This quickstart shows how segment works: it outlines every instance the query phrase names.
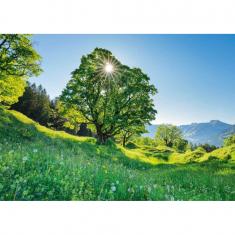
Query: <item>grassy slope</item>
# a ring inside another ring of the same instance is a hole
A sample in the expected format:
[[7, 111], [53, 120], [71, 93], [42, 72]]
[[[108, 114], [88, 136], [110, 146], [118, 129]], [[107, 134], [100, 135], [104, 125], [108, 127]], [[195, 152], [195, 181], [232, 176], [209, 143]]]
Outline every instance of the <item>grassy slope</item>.
[[[134, 149], [125, 149], [117, 145], [97, 146], [93, 138], [78, 137], [62, 132], [54, 131], [39, 125], [23, 115], [15, 111], [6, 111], [0, 110], [0, 200], [7, 200], [235, 200], [235, 166], [233, 162], [235, 158], [235, 146], [220, 149], [208, 154], [197, 152], [190, 152], [183, 154], [176, 153], [169, 149], [163, 148], [157, 149], [144, 146]], [[175, 164], [190, 162], [192, 164]], [[171, 163], [169, 164], [158, 164], [160, 163]]]

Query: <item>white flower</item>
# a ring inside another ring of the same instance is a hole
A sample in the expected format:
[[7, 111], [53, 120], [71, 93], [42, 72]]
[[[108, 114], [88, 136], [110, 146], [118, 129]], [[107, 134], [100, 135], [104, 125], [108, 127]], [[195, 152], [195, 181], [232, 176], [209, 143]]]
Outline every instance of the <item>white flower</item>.
[[24, 161], [24, 162], [28, 160], [28, 158], [26, 156], [21, 159]]
[[170, 190], [170, 186], [168, 185], [166, 186], [168, 193]]
[[116, 191], [116, 188], [113, 184], [111, 187], [111, 191], [114, 192]]
[[39, 151], [37, 149], [33, 149], [33, 152], [36, 153]]

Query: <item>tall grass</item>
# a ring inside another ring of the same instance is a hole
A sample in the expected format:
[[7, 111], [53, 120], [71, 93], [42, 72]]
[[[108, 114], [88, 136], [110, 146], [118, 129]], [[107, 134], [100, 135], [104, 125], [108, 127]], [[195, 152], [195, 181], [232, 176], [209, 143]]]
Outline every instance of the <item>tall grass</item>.
[[[235, 200], [235, 165], [233, 161], [233, 150], [230, 149], [231, 153], [216, 153], [222, 158], [211, 159], [205, 154], [198, 158], [204, 158], [202, 162], [193, 156], [183, 155], [162, 149], [147, 149], [143, 146], [135, 149], [126, 149], [111, 143], [107, 146], [97, 145], [93, 138], [78, 137], [62, 132], [53, 131], [39, 125], [18, 112], [0, 110], [0, 200]], [[231, 159], [224, 159], [228, 154], [232, 155]]]

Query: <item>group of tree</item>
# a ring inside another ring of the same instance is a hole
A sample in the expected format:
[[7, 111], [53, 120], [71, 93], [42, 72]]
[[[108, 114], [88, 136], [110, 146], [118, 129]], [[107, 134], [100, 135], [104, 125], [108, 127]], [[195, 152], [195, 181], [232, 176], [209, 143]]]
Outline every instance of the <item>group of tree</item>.
[[[157, 93], [157, 89], [150, 82], [149, 77], [138, 68], [131, 68], [119, 62], [110, 51], [101, 48], [97, 48], [89, 54], [81, 58], [80, 66], [72, 72], [72, 77], [63, 91], [60, 97], [51, 101], [44, 88], [27, 82], [28, 78], [34, 76], [38, 76], [42, 71], [40, 64], [41, 60], [41, 56], [34, 49], [31, 35], [3, 34], [0, 37], [0, 107], [11, 107], [19, 111], [30, 117], [43, 125], [56, 129], [69, 131], [75, 134], [91, 136], [92, 134], [96, 136], [99, 143], [104, 144], [110, 138], [114, 139], [124, 145], [131, 139], [135, 138], [136, 142], [148, 145], [162, 144], [168, 147], [175, 148], [180, 151], [185, 151], [189, 148], [194, 149], [187, 140], [183, 139], [181, 130], [173, 125], [160, 125], [156, 133], [155, 139], [144, 137], [139, 137], [146, 131], [145, 126], [155, 119], [156, 110], [154, 108], [154, 103], [152, 97]], [[235, 143], [235, 136], [231, 136], [224, 141], [224, 145], [227, 146]], [[213, 151], [217, 147], [207, 144], [199, 145], [208, 152]]]
[[187, 150], [192, 150], [192, 151], [198, 148], [202, 148], [203, 149], [207, 152], [211, 152], [218, 148], [214, 145], [208, 144], [209, 143], [201, 144], [193, 144], [184, 139], [183, 136], [182, 131], [176, 126], [168, 124], [158, 125], [157, 131], [155, 137], [157, 144], [164, 145], [168, 147], [174, 148], [179, 151], [184, 152]]
[[120, 140], [125, 145], [130, 138], [145, 132], [145, 125], [155, 118], [156, 111], [154, 105], [152, 97], [157, 91], [155, 87], [151, 85], [149, 77], [138, 68], [131, 68], [123, 64], [114, 57], [110, 51], [101, 48], [97, 48], [91, 53], [82, 57], [80, 66], [72, 72], [72, 77], [60, 97], [52, 101], [42, 87], [27, 82], [28, 78], [34, 76], [38, 76], [42, 71], [40, 64], [41, 58], [34, 48], [31, 35], [3, 34], [0, 37], [0, 105], [4, 107], [11, 107], [16, 109], [42, 124], [57, 129], [67, 129], [72, 130], [75, 134], [79, 132], [88, 132], [85, 134], [92, 134], [85, 128], [89, 126], [95, 134], [99, 143], [104, 144], [109, 138]]
[[207, 152], [211, 152], [217, 149], [219, 147], [214, 146], [216, 145], [212, 145], [210, 144], [207, 143], [203, 144], [196, 144], [192, 145], [191, 149], [194, 150], [198, 148], [202, 148], [203, 149]]
[[27, 85], [23, 94], [19, 99], [18, 102], [12, 105], [11, 108], [18, 111], [22, 113], [41, 124], [50, 128], [58, 130], [64, 130], [71, 133], [76, 135], [87, 136], [92, 136], [91, 132], [83, 122], [84, 119], [79, 111], [74, 109], [73, 107], [68, 107], [63, 104], [58, 98], [51, 100], [45, 89], [41, 85], [37, 86], [36, 84], [31, 84], [27, 81]]
[[51, 107], [50, 106], [50, 99], [46, 91], [41, 85], [37, 86], [35, 84], [31, 84], [27, 81], [27, 86], [23, 94], [19, 99], [18, 102], [12, 105], [11, 108], [18, 111], [22, 113], [43, 125], [48, 125], [50, 118]]

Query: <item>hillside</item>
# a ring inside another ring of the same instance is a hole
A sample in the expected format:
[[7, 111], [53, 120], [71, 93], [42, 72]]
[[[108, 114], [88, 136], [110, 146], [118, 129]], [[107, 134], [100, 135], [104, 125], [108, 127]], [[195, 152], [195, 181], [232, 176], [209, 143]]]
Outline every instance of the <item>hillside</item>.
[[[235, 133], [235, 125], [231, 125], [217, 120], [213, 120], [207, 123], [194, 123], [187, 125], [182, 125], [178, 126], [181, 130], [183, 134], [183, 137], [193, 144], [202, 144], [206, 143], [217, 146], [222, 146], [223, 142], [223, 139], [229, 135]], [[157, 128], [158, 125], [152, 125], [147, 127], [148, 133], [143, 136], [148, 136], [153, 138], [156, 132]]]
[[164, 147], [152, 148], [145, 146], [136, 146], [132, 149], [125, 149], [111, 142], [105, 146], [97, 145], [95, 139], [86, 137], [78, 137], [62, 132], [51, 130], [36, 123], [22, 114], [15, 111], [0, 110], [0, 200], [235, 200], [235, 169], [234, 165], [235, 157], [235, 146], [219, 149], [209, 154], [199, 150], [183, 154], [174, 152], [174, 150]]

